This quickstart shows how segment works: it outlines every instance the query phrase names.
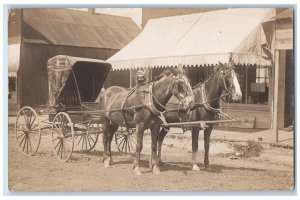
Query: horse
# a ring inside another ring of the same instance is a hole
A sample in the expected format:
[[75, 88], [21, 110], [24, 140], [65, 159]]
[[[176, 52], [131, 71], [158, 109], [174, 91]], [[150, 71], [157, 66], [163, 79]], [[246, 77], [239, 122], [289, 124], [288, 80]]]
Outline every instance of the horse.
[[170, 68], [170, 69], [163, 72], [158, 81], [150, 82], [137, 86], [132, 89], [128, 89], [117, 86], [108, 87], [103, 94], [106, 113], [106, 119], [110, 122], [102, 124], [103, 136], [103, 143], [104, 147], [103, 162], [105, 167], [109, 167], [112, 163], [111, 152], [111, 142], [114, 134], [117, 130], [119, 126], [130, 128], [136, 128], [137, 137], [136, 154], [133, 164], [133, 170], [136, 175], [141, 175], [142, 173], [140, 169], [140, 154], [143, 147], [143, 136], [144, 130], [149, 129], [151, 130], [151, 138], [152, 144], [151, 146], [152, 154], [151, 158], [152, 162], [152, 166], [150, 166], [154, 174], [159, 174], [160, 170], [157, 164], [157, 144], [159, 131], [161, 123], [165, 121], [162, 113], [165, 109], [166, 104], [173, 95], [179, 99], [182, 108], [188, 109], [194, 105], [194, 99], [192, 89], [185, 74], [183, 69], [178, 69], [180, 70]]
[[[220, 114], [227, 115], [219, 109], [219, 99], [225, 98], [229, 102], [236, 102], [241, 101], [242, 95], [239, 83], [235, 72], [233, 66], [228, 66], [219, 62], [219, 64], [214, 68], [214, 72], [212, 76], [202, 83], [200, 83], [193, 87], [193, 92], [195, 100], [195, 107], [190, 110], [192, 110], [188, 118], [189, 121], [212, 120], [216, 120], [216, 115]], [[209, 156], [210, 136], [213, 129], [213, 124], [200, 124], [200, 126], [192, 127], [192, 170], [199, 171], [200, 169], [197, 164], [196, 157], [198, 149], [198, 145], [199, 131], [204, 129], [204, 143], [205, 155], [204, 159], [205, 169], [208, 169], [209, 165]], [[170, 128], [166, 127], [161, 129], [159, 136], [158, 145], [158, 163], [162, 164], [161, 157], [162, 144], [164, 139]], [[167, 112], [165, 115], [166, 121], [169, 123], [176, 122], [180, 122], [182, 119], [182, 113], [176, 112]], [[169, 102], [167, 105], [168, 108], [175, 108], [179, 106], [175, 103]], [[225, 91], [225, 95], [221, 93]]]

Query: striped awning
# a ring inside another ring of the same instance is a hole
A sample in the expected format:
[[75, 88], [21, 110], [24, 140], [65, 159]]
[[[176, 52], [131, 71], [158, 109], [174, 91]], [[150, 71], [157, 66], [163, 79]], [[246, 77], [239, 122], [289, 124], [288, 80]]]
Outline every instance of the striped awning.
[[265, 53], [263, 48], [268, 47], [267, 41], [268, 41], [262, 28], [262, 22], [269, 19], [275, 15], [275, 9], [263, 8], [234, 8], [209, 12], [154, 19], [149, 20], [143, 31], [134, 40], [113, 56], [107, 61], [112, 64], [113, 70], [162, 67], [182, 65], [187, 66], [192, 66], [215, 65], [220, 61], [224, 63], [228, 63], [230, 56], [235, 64], [254, 64], [266, 66], [271, 65], [270, 58]]

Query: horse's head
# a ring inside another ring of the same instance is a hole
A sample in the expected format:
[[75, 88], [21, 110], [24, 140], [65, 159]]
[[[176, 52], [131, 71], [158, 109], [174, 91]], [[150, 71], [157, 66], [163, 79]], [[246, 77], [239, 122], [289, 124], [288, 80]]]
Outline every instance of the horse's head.
[[241, 101], [242, 97], [242, 94], [239, 82], [233, 66], [229, 66], [219, 62], [219, 64], [217, 67], [218, 73], [220, 73], [220, 81], [219, 83], [221, 88], [228, 94], [227, 98], [228, 98], [230, 102], [236, 102]]
[[191, 108], [194, 104], [194, 97], [192, 89], [188, 79], [184, 70], [180, 67], [177, 69], [170, 68], [170, 71], [173, 73], [169, 75], [172, 76], [172, 81], [171, 81], [169, 86], [173, 95], [178, 98], [181, 107], [182, 106], [184, 108]]

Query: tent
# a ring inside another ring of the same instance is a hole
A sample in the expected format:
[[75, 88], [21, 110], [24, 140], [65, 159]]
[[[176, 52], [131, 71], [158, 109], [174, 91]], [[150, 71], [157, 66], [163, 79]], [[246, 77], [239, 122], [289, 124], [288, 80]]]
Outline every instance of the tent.
[[265, 66], [271, 65], [270, 57], [266, 52], [264, 48], [268, 48], [270, 39], [264, 32], [262, 26], [262, 22], [269, 19], [275, 15], [275, 9], [267, 8], [235, 8], [208, 12], [153, 19], [149, 20], [144, 29], [137, 37], [120, 51], [108, 60], [112, 65], [113, 70], [162, 67], [182, 65], [187, 66], [194, 66], [215, 65], [219, 61], [227, 63], [231, 57], [234, 64], [251, 65], [255, 64]]

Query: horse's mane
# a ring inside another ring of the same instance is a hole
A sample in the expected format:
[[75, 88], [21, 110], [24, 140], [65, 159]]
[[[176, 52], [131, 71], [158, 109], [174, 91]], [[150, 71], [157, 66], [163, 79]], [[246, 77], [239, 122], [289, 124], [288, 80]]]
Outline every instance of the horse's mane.
[[210, 80], [219, 70], [219, 68], [220, 70], [222, 66], [218, 64], [217, 64], [209, 74], [203, 81], [198, 83], [194, 86], [191, 88], [194, 89], [204, 84]]
[[162, 77], [169, 76], [172, 72], [168, 69], [166, 70], [165, 70], [158, 75], [155, 79], [154, 81], [160, 80]]
[[171, 70], [167, 69], [165, 70], [159, 74], [159, 75], [155, 77], [155, 79], [151, 81], [147, 81], [142, 83], [137, 86], [139, 87], [144, 86], [151, 83], [151, 82], [155, 82], [158, 81], [164, 77], [168, 76], [173, 73], [171, 71]]
[[[154, 81], [160, 80], [162, 77], [168, 76], [173, 73], [170, 69], [167, 69], [165, 70], [158, 75], [155, 79]], [[180, 72], [179, 69], [175, 69], [173, 68], [172, 70], [176, 71], [178, 74], [181, 73], [185, 74], [185, 71], [184, 70]]]

